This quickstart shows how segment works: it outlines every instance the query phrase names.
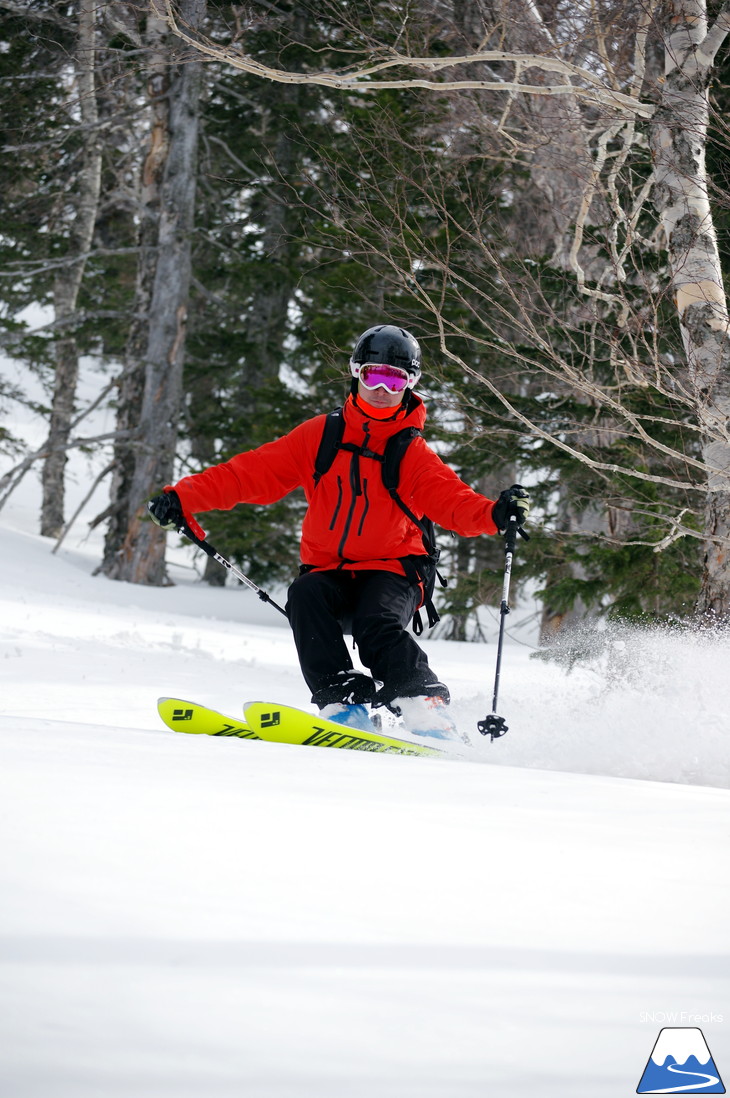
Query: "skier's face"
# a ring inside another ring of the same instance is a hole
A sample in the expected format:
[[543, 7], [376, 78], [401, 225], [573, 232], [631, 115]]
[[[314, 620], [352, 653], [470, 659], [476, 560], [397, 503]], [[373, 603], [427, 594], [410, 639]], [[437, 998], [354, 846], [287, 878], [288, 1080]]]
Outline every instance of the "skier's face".
[[358, 396], [371, 405], [377, 408], [388, 408], [398, 406], [402, 401], [404, 396], [403, 392], [397, 392], [393, 393], [381, 386], [375, 389], [371, 389], [364, 386], [361, 380], [358, 380]]

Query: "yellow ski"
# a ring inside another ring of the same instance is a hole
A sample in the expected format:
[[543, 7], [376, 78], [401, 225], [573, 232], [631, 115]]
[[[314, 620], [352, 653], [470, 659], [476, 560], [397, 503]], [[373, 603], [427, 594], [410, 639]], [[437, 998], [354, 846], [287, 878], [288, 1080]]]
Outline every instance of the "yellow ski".
[[159, 698], [158, 703], [158, 711], [162, 720], [170, 729], [188, 733], [227, 737], [237, 737], [247, 739], [259, 739], [258, 734], [242, 719], [227, 716], [194, 702], [171, 698]]
[[302, 710], [269, 702], [253, 702], [244, 705], [246, 721], [261, 740], [292, 744], [386, 753], [438, 757], [447, 753], [439, 748], [396, 738], [383, 733], [363, 731], [326, 720]]
[[438, 747], [407, 741], [383, 733], [362, 731], [325, 720], [305, 711], [271, 702], [256, 702], [245, 705], [245, 720], [226, 715], [194, 702], [173, 698], [159, 698], [158, 711], [162, 720], [171, 730], [185, 733], [268, 741], [289, 744], [430, 757], [446, 756], [447, 752]]

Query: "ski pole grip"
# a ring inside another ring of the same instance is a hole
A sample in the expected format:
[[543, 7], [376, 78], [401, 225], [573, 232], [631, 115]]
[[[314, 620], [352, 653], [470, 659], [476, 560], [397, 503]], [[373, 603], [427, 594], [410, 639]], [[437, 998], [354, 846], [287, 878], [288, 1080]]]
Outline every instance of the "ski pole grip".
[[524, 540], [529, 541], [530, 537], [523, 527], [517, 525], [517, 518], [511, 516], [505, 533], [506, 551], [514, 553], [516, 545], [516, 537], [518, 533]]
[[204, 538], [199, 537], [184, 520], [178, 528], [178, 532], [181, 533], [194, 543], [208, 555], [212, 557], [218, 556], [217, 550]]

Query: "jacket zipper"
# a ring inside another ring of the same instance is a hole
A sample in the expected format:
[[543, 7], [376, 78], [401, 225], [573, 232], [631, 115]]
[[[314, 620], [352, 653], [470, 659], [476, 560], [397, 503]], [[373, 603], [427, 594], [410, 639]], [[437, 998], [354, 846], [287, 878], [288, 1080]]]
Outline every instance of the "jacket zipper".
[[337, 475], [338, 497], [329, 528], [330, 531], [334, 529], [339, 512], [341, 507], [343, 496], [342, 480], [340, 474]]
[[357, 532], [358, 536], [362, 535], [363, 526], [369, 509], [370, 503], [367, 490], [367, 485], [368, 483], [367, 478], [363, 478], [362, 484], [364, 500], [364, 505], [360, 521]]

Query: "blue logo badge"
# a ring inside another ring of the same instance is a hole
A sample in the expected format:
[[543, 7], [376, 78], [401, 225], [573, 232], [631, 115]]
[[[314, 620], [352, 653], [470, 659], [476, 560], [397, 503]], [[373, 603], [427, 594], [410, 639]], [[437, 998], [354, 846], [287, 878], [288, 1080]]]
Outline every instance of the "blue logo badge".
[[701, 1029], [687, 1027], [661, 1029], [637, 1089], [636, 1094], [726, 1094], [725, 1089]]

